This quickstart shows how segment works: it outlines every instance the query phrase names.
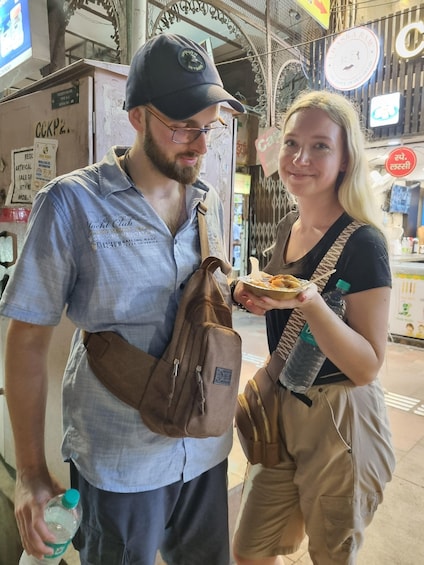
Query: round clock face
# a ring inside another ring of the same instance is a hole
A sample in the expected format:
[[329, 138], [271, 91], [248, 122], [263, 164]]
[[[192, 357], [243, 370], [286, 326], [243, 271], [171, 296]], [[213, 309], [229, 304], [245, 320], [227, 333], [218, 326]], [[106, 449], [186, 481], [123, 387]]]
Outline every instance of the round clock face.
[[370, 28], [360, 27], [345, 32], [338, 36], [330, 46], [326, 54], [324, 67], [326, 79], [331, 86], [338, 90], [344, 91], [353, 90], [361, 86], [368, 81], [376, 69], [378, 64], [380, 52], [380, 47], [378, 38]]

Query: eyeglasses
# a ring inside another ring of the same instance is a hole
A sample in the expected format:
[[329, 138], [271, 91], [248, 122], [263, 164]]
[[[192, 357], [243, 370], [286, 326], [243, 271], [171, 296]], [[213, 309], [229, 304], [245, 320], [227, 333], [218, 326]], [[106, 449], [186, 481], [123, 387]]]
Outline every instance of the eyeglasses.
[[228, 126], [221, 117], [218, 117], [218, 121], [220, 122], [221, 126], [211, 126], [203, 128], [177, 127], [171, 127], [153, 111], [147, 106], [144, 108], [157, 119], [171, 131], [172, 131], [172, 141], [177, 144], [188, 144], [193, 142], [200, 137], [202, 133], [208, 136], [213, 132], [213, 138], [216, 139], [226, 130]]

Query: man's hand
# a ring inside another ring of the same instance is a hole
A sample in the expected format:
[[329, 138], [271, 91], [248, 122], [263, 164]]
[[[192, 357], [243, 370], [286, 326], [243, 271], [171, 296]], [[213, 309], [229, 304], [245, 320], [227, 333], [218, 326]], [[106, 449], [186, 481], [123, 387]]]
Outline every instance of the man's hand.
[[51, 547], [47, 546], [44, 542], [54, 542], [55, 538], [48, 528], [44, 520], [44, 509], [45, 505], [51, 498], [65, 490], [57, 481], [48, 474], [47, 469], [44, 472], [36, 473], [33, 478], [18, 475], [17, 478], [15, 492], [15, 515], [23, 546], [28, 554], [41, 558], [45, 555], [50, 555], [54, 552]]

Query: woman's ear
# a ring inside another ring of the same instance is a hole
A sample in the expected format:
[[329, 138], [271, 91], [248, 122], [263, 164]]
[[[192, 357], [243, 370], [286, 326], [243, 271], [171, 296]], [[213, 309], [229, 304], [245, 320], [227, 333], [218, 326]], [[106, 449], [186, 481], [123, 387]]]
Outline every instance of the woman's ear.
[[128, 111], [128, 118], [131, 124], [137, 132], [144, 132], [145, 128], [145, 115], [142, 106], [138, 106], [133, 108]]
[[344, 157], [341, 162], [339, 171], [342, 172], [346, 172], [346, 171], [348, 164], [348, 160], [349, 162], [348, 156], [345, 151], [345, 153]]

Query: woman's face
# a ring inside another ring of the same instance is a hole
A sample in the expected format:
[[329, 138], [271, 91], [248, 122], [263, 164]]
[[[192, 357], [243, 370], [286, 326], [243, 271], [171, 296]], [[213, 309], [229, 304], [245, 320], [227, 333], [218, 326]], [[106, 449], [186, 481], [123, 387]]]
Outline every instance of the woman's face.
[[279, 155], [279, 173], [282, 181], [291, 194], [297, 197], [313, 197], [330, 193], [335, 194], [336, 181], [339, 173], [346, 170], [347, 160], [342, 128], [334, 122], [330, 118], [325, 112], [319, 109], [311, 108], [300, 110], [292, 115], [287, 122]]

